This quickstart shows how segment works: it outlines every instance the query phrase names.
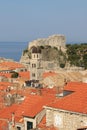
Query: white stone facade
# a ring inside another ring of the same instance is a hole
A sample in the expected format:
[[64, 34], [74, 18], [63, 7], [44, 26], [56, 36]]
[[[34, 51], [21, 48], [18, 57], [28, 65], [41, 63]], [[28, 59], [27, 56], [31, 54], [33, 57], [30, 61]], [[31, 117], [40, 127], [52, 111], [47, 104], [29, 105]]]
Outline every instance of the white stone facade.
[[49, 126], [53, 125], [54, 126], [57, 128], [59, 129], [57, 130], [78, 130], [79, 128], [83, 128], [84, 126], [84, 129], [87, 125], [87, 114], [84, 114], [76, 112], [72, 112], [64, 110], [61, 110], [53, 108], [46, 107], [46, 125]]

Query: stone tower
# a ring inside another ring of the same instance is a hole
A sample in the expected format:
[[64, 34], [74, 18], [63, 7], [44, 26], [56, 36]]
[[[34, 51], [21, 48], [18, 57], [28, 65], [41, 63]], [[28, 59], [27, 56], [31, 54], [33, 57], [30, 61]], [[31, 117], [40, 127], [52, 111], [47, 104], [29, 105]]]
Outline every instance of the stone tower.
[[33, 46], [31, 49], [31, 54], [30, 67], [30, 79], [33, 80], [40, 80], [42, 76], [42, 72], [43, 70], [41, 60], [42, 55], [41, 57], [41, 51], [39, 47], [37, 47]]

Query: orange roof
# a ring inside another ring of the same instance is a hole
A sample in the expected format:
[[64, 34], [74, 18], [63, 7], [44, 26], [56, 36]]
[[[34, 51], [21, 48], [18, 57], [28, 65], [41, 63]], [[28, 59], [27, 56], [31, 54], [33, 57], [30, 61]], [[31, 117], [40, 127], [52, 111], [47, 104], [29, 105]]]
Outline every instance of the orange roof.
[[12, 62], [4, 61], [6, 62], [1, 62], [0, 65], [0, 67], [6, 68], [5, 67], [11, 70], [11, 69], [20, 68], [24, 68], [24, 65], [21, 64], [17, 62]]
[[83, 92], [85, 88], [86, 90], [87, 84], [87, 83], [77, 82], [70, 82], [65, 86], [64, 90], [74, 91], [77, 92], [75, 91], [79, 91], [83, 90]]
[[3, 76], [7, 78], [11, 78], [11, 75], [13, 74], [9, 73], [0, 73], [0, 76]]
[[54, 100], [48, 97], [45, 97], [37, 95], [29, 95], [20, 106], [18, 110], [16, 112], [17, 117], [18, 116], [23, 115], [24, 116], [33, 117], [37, 115], [42, 109], [43, 111], [43, 106], [47, 104], [52, 101]]
[[26, 79], [28, 79], [29, 81], [30, 77], [30, 72], [28, 71], [24, 71], [26, 72], [19, 72], [19, 77]]
[[[14, 116], [15, 122], [23, 123], [23, 121], [24, 121], [22, 116], [20, 115], [21, 116], [15, 115], [15, 114], [19, 106], [18, 104], [14, 104], [11, 106], [7, 106], [9, 107], [4, 108], [1, 110], [0, 111], [0, 118], [3, 119], [8, 120], [6, 121], [11, 121], [12, 117], [12, 113], [14, 113]], [[0, 130], [1, 130], [1, 129], [0, 128]]]
[[3, 130], [8, 129], [8, 122], [4, 120], [0, 120], [0, 130], [2, 130], [5, 129]]
[[48, 106], [55, 108], [60, 109], [61, 109], [69, 111], [82, 113], [87, 114], [87, 83], [79, 83], [71, 82], [73, 83], [69, 83], [66, 87], [65, 90], [75, 91], [73, 93], [66, 96], [62, 98], [57, 100], [53, 103]]
[[56, 92], [56, 88], [50, 88], [52, 89], [48, 88], [44, 88], [42, 89], [41, 89], [43, 97], [44, 96], [51, 96], [55, 97]]
[[43, 74], [43, 78], [47, 78], [46, 77], [58, 75], [57, 73], [53, 72], [44, 72]]
[[0, 86], [11, 86], [13, 84], [10, 82], [0, 82]]
[[15, 112], [17, 109], [19, 105], [18, 104], [14, 104], [14, 105], [7, 107], [1, 110], [0, 111], [0, 118], [5, 119], [11, 120], [12, 117], [12, 113], [16, 113]]
[[46, 127], [46, 114], [42, 119], [41, 121], [38, 125], [39, 128], [43, 128]]
[[23, 122], [23, 117], [22, 116], [32, 117], [32, 118], [36, 116], [37, 114], [43, 110], [43, 106], [48, 104], [48, 103], [53, 101], [55, 99], [53, 99], [49, 97], [45, 97], [37, 95], [29, 95], [22, 103], [18, 105], [19, 104], [15, 104], [11, 106], [4, 108], [1, 110], [0, 111], [0, 118], [4, 119], [11, 120], [12, 116], [12, 113], [15, 113], [15, 120], [18, 122]]

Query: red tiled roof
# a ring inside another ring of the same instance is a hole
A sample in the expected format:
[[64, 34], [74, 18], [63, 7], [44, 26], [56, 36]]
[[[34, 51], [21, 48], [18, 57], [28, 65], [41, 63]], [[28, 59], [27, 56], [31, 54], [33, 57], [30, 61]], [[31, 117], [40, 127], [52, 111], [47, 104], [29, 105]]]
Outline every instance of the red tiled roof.
[[38, 128], [42, 128], [46, 127], [46, 114], [42, 119], [42, 121], [38, 124]]
[[20, 116], [21, 115], [25, 116], [32, 117], [36, 116], [42, 109], [43, 111], [43, 106], [46, 105], [54, 99], [48, 98], [50, 97], [45, 97], [37, 95], [29, 95], [25, 100], [20, 106], [16, 113], [16, 115]]
[[[13, 106], [9, 106], [5, 108], [4, 107], [1, 111], [0, 109], [0, 118], [3, 120], [4, 119], [8, 121], [11, 121], [12, 119], [12, 113], [14, 113], [14, 118], [15, 122], [23, 123], [24, 120], [22, 116], [21, 115], [19, 116], [15, 114], [20, 105], [16, 104], [11, 105]], [[1, 129], [0, 128], [0, 130], [1, 130]]]
[[19, 77], [26, 79], [28, 79], [29, 81], [30, 77], [30, 72], [28, 71], [24, 71], [26, 72], [19, 72]]
[[0, 130], [4, 130], [8, 129], [8, 122], [4, 120], [0, 120]]
[[1, 62], [0, 65], [0, 67], [5, 67], [11, 70], [17, 68], [24, 68], [24, 65], [21, 64], [17, 62], [12, 62], [8, 61], [10, 62], [6, 61], [5, 62]]
[[47, 78], [46, 77], [58, 75], [57, 73], [53, 72], [44, 72], [43, 74], [43, 78]]
[[0, 90], [4, 90], [8, 88], [8, 87], [12, 85], [12, 83], [8, 82], [0, 82]]
[[71, 82], [73, 83], [69, 83], [66, 87], [65, 90], [76, 91], [74, 92], [73, 93], [66, 96], [62, 98], [57, 100], [53, 103], [48, 106], [55, 108], [60, 109], [61, 109], [69, 111], [82, 113], [87, 114], [87, 83], [79, 83]]
[[5, 119], [11, 120], [12, 117], [12, 113], [16, 113], [15, 112], [17, 109], [19, 105], [18, 104], [14, 104], [14, 105], [7, 107], [1, 110], [0, 111], [0, 118]]
[[9, 73], [0, 73], [0, 76], [3, 76], [7, 78], [11, 78], [11, 75], [13, 74]]
[[65, 86], [64, 90], [75, 91], [79, 91], [83, 90], [83, 92], [85, 88], [86, 90], [87, 84], [87, 83], [77, 82], [70, 82]]
[[9, 86], [13, 84], [9, 82], [8, 82], [0, 82], [0, 85], [7, 86]]

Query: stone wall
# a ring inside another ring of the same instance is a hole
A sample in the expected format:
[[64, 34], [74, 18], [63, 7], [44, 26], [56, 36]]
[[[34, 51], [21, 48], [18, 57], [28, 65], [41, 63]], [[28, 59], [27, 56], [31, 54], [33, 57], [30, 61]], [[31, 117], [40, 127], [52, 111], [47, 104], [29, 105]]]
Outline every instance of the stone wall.
[[57, 128], [59, 129], [57, 130], [78, 130], [76, 129], [81, 128], [87, 126], [87, 115], [86, 114], [78, 113], [71, 112], [62, 110], [60, 110], [52, 108], [50, 109], [51, 108], [46, 108], [46, 125], [49, 126], [53, 125], [54, 126]]
[[37, 127], [37, 126], [45, 115], [46, 113], [44, 108], [42, 111], [37, 114], [35, 118], [31, 118], [25, 117], [24, 118], [25, 129], [23, 130], [27, 130], [27, 123], [28, 121], [33, 123], [33, 129]]
[[47, 38], [38, 39], [33, 41], [29, 43], [28, 48], [29, 49], [33, 46], [41, 46], [48, 45], [53, 47], [57, 47], [59, 50], [61, 48], [64, 52], [65, 48], [66, 39], [64, 35], [53, 35], [51, 36], [50, 36]]

